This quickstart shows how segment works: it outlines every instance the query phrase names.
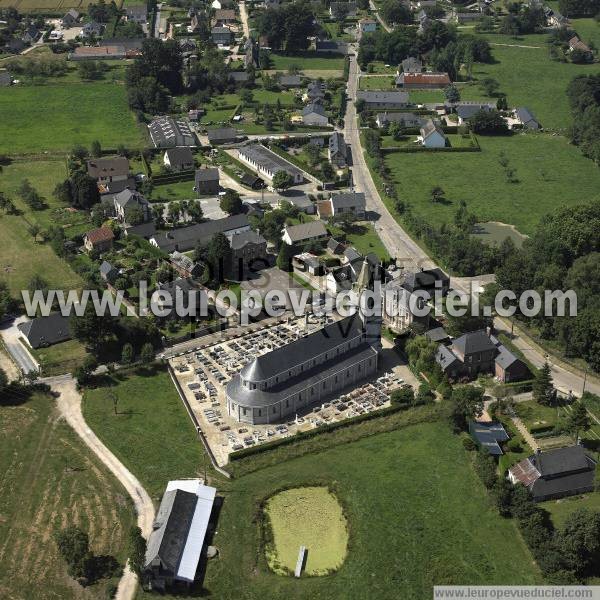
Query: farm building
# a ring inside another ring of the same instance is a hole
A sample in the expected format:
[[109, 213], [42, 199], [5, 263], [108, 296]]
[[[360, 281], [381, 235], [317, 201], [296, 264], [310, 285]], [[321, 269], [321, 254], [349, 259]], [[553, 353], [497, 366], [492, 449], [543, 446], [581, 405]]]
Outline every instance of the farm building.
[[69, 317], [65, 317], [61, 313], [57, 312], [44, 317], [39, 317], [19, 324], [18, 328], [23, 335], [29, 345], [34, 349], [45, 347], [71, 339], [69, 324]]
[[196, 146], [196, 139], [195, 135], [191, 129], [188, 121], [183, 119], [177, 119], [167, 116], [155, 118], [148, 126], [149, 132], [153, 143], [156, 148], [167, 148], [179, 146]]
[[238, 152], [238, 158], [243, 162], [247, 164], [269, 180], [272, 181], [275, 175], [281, 171], [288, 173], [292, 179], [294, 184], [301, 184], [304, 180], [304, 175], [302, 171], [284, 159], [261, 144], [250, 144], [250, 145], [240, 148]]

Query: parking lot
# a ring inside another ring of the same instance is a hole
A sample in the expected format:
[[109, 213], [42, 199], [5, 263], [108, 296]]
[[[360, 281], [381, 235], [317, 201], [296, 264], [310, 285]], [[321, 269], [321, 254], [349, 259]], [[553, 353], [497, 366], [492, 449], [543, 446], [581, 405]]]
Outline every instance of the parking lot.
[[227, 415], [225, 387], [232, 377], [241, 370], [243, 366], [254, 358], [285, 345], [322, 327], [324, 322], [312, 316], [308, 320], [301, 318], [293, 319], [254, 333], [245, 334], [230, 340], [213, 344], [187, 354], [170, 359], [171, 365], [219, 465], [225, 465], [231, 452], [349, 418], [389, 406], [390, 392], [404, 383], [408, 383], [416, 387], [416, 382], [406, 365], [402, 365], [399, 356], [385, 344], [381, 359], [382, 368], [378, 377], [310, 409], [296, 415], [295, 419], [283, 424], [257, 425], [242, 424]]

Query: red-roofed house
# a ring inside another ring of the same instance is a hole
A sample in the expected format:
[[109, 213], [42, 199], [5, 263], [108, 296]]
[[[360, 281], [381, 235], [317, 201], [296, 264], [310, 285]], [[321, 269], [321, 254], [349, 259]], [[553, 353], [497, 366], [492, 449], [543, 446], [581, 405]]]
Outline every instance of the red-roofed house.
[[447, 73], [435, 73], [431, 72], [415, 73], [406, 73], [402, 72], [396, 79], [396, 86], [405, 89], [435, 89], [444, 88], [449, 85], [451, 81]]
[[112, 230], [106, 227], [102, 227], [97, 229], [89, 231], [84, 235], [84, 245], [87, 251], [90, 252], [94, 251], [100, 253], [106, 252], [112, 248], [114, 237]]

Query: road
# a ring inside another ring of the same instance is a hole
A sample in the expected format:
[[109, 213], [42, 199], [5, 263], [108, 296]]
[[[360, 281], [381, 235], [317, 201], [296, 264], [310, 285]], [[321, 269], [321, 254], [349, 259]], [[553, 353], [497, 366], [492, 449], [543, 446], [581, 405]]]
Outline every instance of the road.
[[[137, 479], [110, 451], [93, 432], [84, 420], [81, 408], [81, 396], [71, 375], [65, 375], [57, 377], [42, 379], [58, 395], [57, 402], [57, 408], [67, 422], [107, 468], [111, 471], [124, 487], [132, 499], [138, 516], [138, 525], [146, 538], [151, 534], [154, 517], [154, 505], [149, 495]], [[119, 583], [115, 599], [120, 600], [133, 600], [136, 594], [137, 586], [137, 577], [127, 566]]]
[[3, 324], [0, 328], [0, 333], [7, 351], [24, 374], [26, 374], [39, 371], [39, 365], [27, 348], [18, 340], [22, 335], [18, 327], [18, 325], [29, 320], [26, 316], [21, 316], [10, 322]]
[[370, 10], [371, 14], [375, 15], [375, 16], [385, 31], [390, 32], [392, 31], [392, 28], [384, 21], [380, 15], [378, 10], [373, 0], [370, 0]]
[[[348, 99], [344, 130], [345, 138], [351, 144], [353, 160], [353, 177], [356, 190], [365, 193], [367, 209], [371, 213], [375, 228], [391, 257], [397, 257], [405, 268], [429, 268], [435, 265], [424, 250], [416, 243], [412, 239], [391, 214], [383, 202], [375, 185], [366, 163], [360, 141], [360, 133], [354, 104], [361, 74], [354, 55], [350, 55], [350, 74], [348, 84]], [[547, 360], [551, 366], [553, 379], [555, 387], [564, 393], [572, 392], [577, 395], [581, 395], [584, 383], [584, 375], [575, 368], [564, 363], [555, 357], [548, 356], [546, 352], [522, 332], [517, 330], [513, 342], [516, 346], [534, 366], [539, 367]], [[469, 294], [472, 281], [477, 281], [483, 284], [493, 281], [493, 275], [486, 274], [474, 277], [452, 277], [452, 288]], [[586, 383], [586, 390], [600, 395], [600, 379], [588, 375]], [[510, 323], [497, 317], [494, 322], [496, 328], [510, 332]]]
[[250, 32], [248, 20], [248, 15], [245, 2], [241, 1], [239, 3], [240, 15], [240, 19], [242, 23], [243, 31], [244, 35], [248, 40], [250, 36]]
[[156, 6], [156, 10], [154, 26], [154, 31], [153, 33], [155, 38], [160, 39], [160, 27], [161, 13], [162, 3], [158, 3]]

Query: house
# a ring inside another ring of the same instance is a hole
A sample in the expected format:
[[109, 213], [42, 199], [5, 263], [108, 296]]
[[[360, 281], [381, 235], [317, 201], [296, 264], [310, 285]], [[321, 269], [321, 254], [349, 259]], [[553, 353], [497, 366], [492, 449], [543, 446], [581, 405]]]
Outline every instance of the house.
[[338, 9], [342, 8], [346, 13], [346, 17], [356, 17], [358, 11], [358, 7], [356, 2], [344, 1], [339, 2], [330, 2], [329, 12], [330, 16], [335, 17], [337, 13]]
[[125, 20], [133, 22], [143, 24], [147, 22], [147, 4], [136, 4], [134, 5], [126, 5], [123, 7], [125, 11]]
[[180, 49], [183, 53], [194, 52], [197, 47], [196, 41], [192, 38], [184, 38], [179, 40]]
[[200, 277], [204, 270], [204, 266], [200, 263], [194, 261], [188, 256], [179, 252], [175, 251], [170, 254], [169, 261], [174, 270], [182, 277], [187, 278], [191, 278]]
[[326, 83], [322, 81], [318, 81], [314, 80], [314, 81], [309, 82], [306, 92], [303, 97], [304, 102], [319, 102], [323, 100], [327, 89]]
[[321, 219], [333, 218], [334, 219], [342, 217], [345, 215], [350, 215], [358, 220], [364, 220], [366, 211], [366, 199], [364, 193], [350, 192], [344, 192], [342, 193], [334, 194], [327, 200], [318, 203], [318, 214]]
[[151, 212], [149, 203], [140, 192], [127, 188], [117, 194], [115, 194], [113, 199], [115, 212], [116, 217], [122, 222], [126, 222], [130, 211], [139, 209], [142, 215], [144, 222], [151, 220]]
[[205, 544], [216, 494], [215, 488], [204, 485], [200, 479], [188, 479], [179, 481], [169, 481], [157, 512], [153, 528], [148, 540], [143, 570], [143, 576], [150, 589], [163, 592], [174, 583], [181, 582], [188, 585], [194, 582]]
[[298, 88], [302, 86], [302, 79], [300, 75], [279, 75], [278, 80], [279, 86], [285, 89]]
[[304, 175], [302, 171], [277, 154], [260, 144], [252, 144], [238, 149], [238, 159], [247, 164], [271, 181], [278, 172], [283, 171], [289, 174], [294, 184], [301, 184], [304, 180]]
[[109, 46], [77, 46], [68, 56], [69, 60], [75, 61], [92, 60], [120, 60], [133, 57], [128, 57], [128, 52], [123, 45], [111, 45]]
[[195, 190], [198, 196], [219, 194], [220, 186], [220, 177], [218, 168], [202, 168], [195, 171]]
[[70, 9], [63, 17], [61, 20], [61, 26], [64, 28], [69, 28], [74, 26], [79, 20], [80, 16], [78, 12], [74, 9]]
[[288, 245], [303, 244], [322, 241], [326, 239], [328, 235], [327, 231], [322, 221], [318, 220], [296, 225], [286, 225], [282, 233], [282, 241]]
[[399, 76], [402, 73], [421, 73], [423, 69], [422, 61], [418, 58], [411, 56], [409, 56], [401, 62], [397, 75]]
[[114, 236], [113, 231], [106, 227], [103, 227], [89, 231], [84, 234], [84, 247], [89, 252], [103, 253], [111, 249], [113, 244]]
[[329, 122], [327, 114], [323, 106], [318, 103], [311, 103], [302, 109], [302, 120], [303, 124], [313, 126], [325, 126], [329, 125]]
[[459, 125], [463, 124], [479, 112], [484, 111], [488, 112], [496, 107], [492, 104], [486, 103], [461, 103], [452, 106], [457, 116], [457, 121]]
[[469, 423], [469, 432], [472, 438], [480, 448], [484, 449], [490, 454], [494, 456], [502, 456], [503, 452], [500, 444], [507, 441], [509, 437], [502, 424], [498, 422], [480, 422], [471, 420]]
[[365, 17], [359, 20], [358, 23], [358, 34], [360, 38], [363, 34], [375, 32], [377, 29], [377, 21], [374, 19]]
[[232, 24], [236, 22], [237, 18], [235, 10], [229, 9], [217, 9], [214, 14], [213, 23], [215, 26], [219, 26], [227, 24]]
[[69, 317], [57, 312], [44, 317], [39, 317], [19, 324], [18, 328], [31, 348], [36, 349], [49, 346], [66, 341], [71, 339], [69, 324]]
[[422, 34], [430, 28], [433, 21], [426, 14], [424, 10], [420, 10], [417, 16], [418, 23], [419, 21], [418, 33]]
[[194, 133], [190, 127], [189, 121], [182, 119], [178, 119], [168, 116], [163, 116], [154, 119], [148, 126], [149, 132], [153, 143], [156, 148], [167, 148], [179, 146], [196, 146], [196, 138]]
[[264, 237], [255, 231], [251, 230], [240, 232], [236, 232], [228, 236], [230, 242], [232, 262], [234, 269], [243, 271], [245, 267], [255, 264], [259, 261], [261, 265], [267, 266], [268, 262], [267, 257], [267, 242]]
[[396, 78], [395, 82], [396, 86], [407, 90], [414, 89], [442, 89], [448, 86], [451, 82], [448, 73], [426, 72], [403, 72]]
[[163, 164], [172, 171], [178, 172], [192, 170], [195, 165], [194, 157], [190, 148], [186, 146], [180, 147], [170, 148], [165, 151], [163, 159]]
[[358, 91], [356, 95], [357, 97], [357, 101], [363, 101], [367, 110], [375, 110], [379, 109], [383, 110], [400, 109], [407, 107], [409, 100], [409, 93], [402, 91]]
[[[411, 292], [404, 287], [401, 279], [395, 279], [385, 284], [384, 291], [384, 304], [385, 308], [383, 316], [383, 320], [386, 325], [395, 332], [402, 333], [408, 329], [417, 318], [415, 316], [411, 306]], [[424, 299], [416, 299], [417, 306], [421, 307], [425, 305]]]
[[335, 132], [329, 137], [328, 152], [328, 160], [336, 167], [342, 169], [348, 166], [348, 148], [342, 132]]
[[125, 236], [133, 235], [141, 237], [147, 240], [153, 237], [156, 233], [156, 229], [155, 225], [153, 221], [149, 221], [135, 226], [123, 226], [123, 232]]
[[8, 71], [4, 70], [5, 71], [0, 71], [0, 87], [6, 87], [12, 85], [13, 80], [11, 75]]
[[315, 40], [315, 52], [325, 53], [347, 54], [348, 47], [348, 43], [332, 40]]
[[214, 44], [218, 46], [229, 46], [233, 40], [233, 32], [227, 27], [220, 26], [218, 27], [213, 27], [211, 30], [211, 38]]
[[516, 109], [516, 117], [523, 126], [524, 129], [535, 130], [541, 129], [541, 125], [534, 116], [528, 108], [524, 107], [520, 107]]
[[351, 290], [363, 272], [365, 262], [368, 266], [369, 276], [374, 275], [379, 266], [379, 260], [377, 256], [373, 254], [368, 254], [365, 258], [352, 247], [348, 247], [344, 252], [343, 264], [330, 270], [325, 279], [326, 290], [329, 294], [334, 296], [343, 291]]
[[87, 175], [96, 180], [99, 184], [103, 184], [122, 181], [125, 182], [129, 180], [129, 162], [126, 157], [119, 156], [115, 157], [110, 157], [94, 158], [87, 161]]
[[447, 295], [450, 288], [450, 279], [440, 268], [436, 268], [406, 273], [401, 280], [401, 285], [411, 293], [418, 291], [427, 291], [433, 299], [436, 290], [440, 290], [443, 296]]
[[84, 24], [82, 28], [80, 33], [81, 37], [85, 38], [92, 37], [97, 37], [101, 35], [103, 30], [103, 25], [94, 21], [89, 22]]
[[579, 445], [544, 451], [538, 451], [533, 455], [512, 466], [508, 471], [508, 479], [514, 484], [520, 483], [528, 488], [534, 501], [539, 502], [592, 492], [595, 488], [594, 483], [596, 467], [596, 461]]
[[494, 372], [494, 360], [497, 353], [496, 347], [488, 334], [483, 330], [467, 333], [454, 340], [450, 348], [452, 352], [458, 359], [462, 365], [462, 373], [470, 378], [474, 378], [480, 373], [490, 373]]
[[333, 255], [339, 255], [343, 253], [345, 249], [345, 247], [342, 243], [338, 241], [333, 238], [330, 238], [327, 244], [327, 250]]
[[249, 173], [244, 173], [241, 179], [241, 184], [254, 190], [262, 189], [264, 186], [264, 181], [259, 177], [253, 174]]
[[482, 16], [480, 12], [458, 11], [455, 7], [452, 11], [452, 21], [458, 24], [472, 23], [479, 20]]
[[420, 129], [420, 138], [423, 146], [427, 148], [444, 148], [447, 144], [447, 139], [439, 124], [431, 119], [428, 119], [422, 126]]
[[316, 210], [315, 204], [306, 194], [302, 194], [296, 196], [280, 197], [277, 206], [279, 209], [285, 203], [287, 203], [298, 209], [301, 212], [312, 215], [315, 214]]
[[99, 269], [101, 279], [105, 281], [112, 285], [119, 275], [119, 270], [107, 261], [103, 261]]
[[211, 145], [215, 145], [235, 142], [238, 138], [238, 134], [236, 130], [232, 128], [218, 128], [214, 129], [208, 130], [207, 135], [209, 141]]
[[26, 44], [34, 44], [38, 40], [40, 36], [40, 32], [34, 25], [30, 24], [26, 29], [22, 36], [22, 41]]
[[441, 343], [445, 344], [450, 341], [450, 337], [443, 327], [437, 326], [430, 329], [424, 333], [425, 337], [431, 341], [437, 343]]
[[574, 50], [578, 50], [587, 54], [591, 54], [592, 52], [590, 48], [580, 39], [578, 35], [574, 35], [568, 42], [570, 52], [573, 52]]
[[498, 353], [495, 358], [495, 369], [494, 373], [496, 378], [503, 383], [509, 383], [515, 381], [522, 381], [531, 377], [531, 373], [528, 367], [522, 360], [518, 358], [503, 345], [500, 342], [497, 338], [491, 335], [491, 339], [498, 349]]
[[249, 77], [248, 73], [245, 71], [231, 71], [229, 74], [229, 81], [230, 81], [237, 85], [243, 85], [248, 83]]
[[399, 123], [402, 127], [409, 128], [420, 128], [426, 119], [424, 116], [409, 112], [393, 112], [391, 113], [386, 112], [382, 113], [377, 113], [375, 121], [379, 128], [383, 128], [387, 127], [393, 123]]
[[292, 263], [294, 270], [302, 271], [314, 276], [319, 276], [323, 274], [323, 266], [320, 262], [318, 257], [308, 252], [304, 252], [293, 256]]
[[239, 214], [220, 219], [210, 220], [205, 222], [163, 232], [158, 233], [149, 240], [152, 245], [168, 253], [176, 251], [181, 252], [186, 252], [193, 249], [200, 243], [205, 244], [209, 242], [215, 234], [220, 233], [227, 235], [250, 230], [250, 225], [246, 214]]
[[99, 46], [103, 47], [106, 46], [121, 46], [125, 51], [127, 58], [133, 58], [140, 55], [142, 50], [143, 42], [145, 38], [141, 37], [133, 38], [126, 38], [122, 37], [116, 38], [106, 38], [106, 37], [99, 41]]

